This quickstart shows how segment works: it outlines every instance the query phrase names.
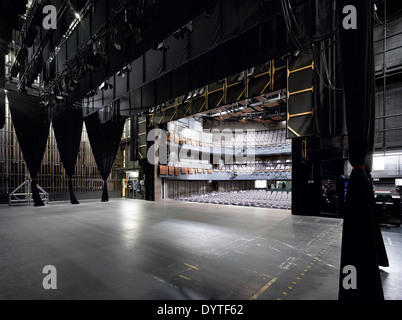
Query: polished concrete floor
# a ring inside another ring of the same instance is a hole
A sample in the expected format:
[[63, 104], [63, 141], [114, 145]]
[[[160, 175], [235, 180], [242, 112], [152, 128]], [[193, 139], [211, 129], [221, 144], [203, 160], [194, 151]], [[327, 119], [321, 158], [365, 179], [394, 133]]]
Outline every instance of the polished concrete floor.
[[[337, 299], [342, 220], [326, 218], [292, 216], [289, 211], [174, 202], [153, 203], [121, 199], [103, 203], [84, 200], [80, 206], [72, 206], [66, 203], [54, 203], [42, 208], [0, 206], [0, 299], [112, 299], [171, 300], [176, 299], [255, 300], [318, 300]], [[402, 299], [402, 279], [401, 260], [402, 236], [399, 230], [384, 230], [384, 237], [390, 257], [391, 267], [382, 271], [384, 290], [387, 299]], [[46, 265], [53, 265], [57, 271], [57, 290], [45, 290], [41, 284], [45, 276], [42, 272]]]

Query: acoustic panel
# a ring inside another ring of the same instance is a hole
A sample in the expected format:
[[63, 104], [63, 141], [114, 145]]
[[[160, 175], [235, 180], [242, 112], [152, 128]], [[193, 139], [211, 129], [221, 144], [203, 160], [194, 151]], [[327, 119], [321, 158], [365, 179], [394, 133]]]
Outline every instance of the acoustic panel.
[[314, 109], [315, 105], [314, 98], [314, 63], [312, 55], [303, 53], [302, 53], [297, 56], [292, 56], [288, 58], [287, 69], [287, 135], [288, 139], [302, 138], [312, 136], [315, 134], [314, 115]]

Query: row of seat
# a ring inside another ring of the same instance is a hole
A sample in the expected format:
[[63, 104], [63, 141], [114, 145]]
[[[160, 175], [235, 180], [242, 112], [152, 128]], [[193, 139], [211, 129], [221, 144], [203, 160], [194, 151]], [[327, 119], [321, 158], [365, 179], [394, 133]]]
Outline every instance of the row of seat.
[[173, 133], [168, 132], [168, 141], [177, 143], [178, 144], [186, 144], [196, 146], [208, 146], [212, 148], [217, 145], [221, 145], [223, 147], [234, 147], [255, 146], [255, 147], [283, 145], [287, 144], [290, 145], [292, 140], [286, 138], [286, 130], [284, 129], [282, 130], [266, 131], [254, 132], [250, 132], [236, 133], [225, 138], [219, 135], [219, 141], [213, 137], [211, 142], [207, 142], [197, 141], [193, 139], [182, 137]]
[[292, 163], [290, 162], [282, 163], [284, 162], [278, 162], [280, 163], [269, 161], [256, 161], [258, 162], [251, 164], [253, 165], [236, 165], [238, 164], [230, 165], [223, 165], [220, 169], [224, 171], [243, 172], [262, 172], [279, 171], [283, 171], [287, 172], [292, 170]]
[[290, 144], [291, 140], [287, 139], [286, 134], [286, 130], [285, 129], [281, 130], [268, 131], [250, 132], [243, 132], [242, 134], [238, 134], [232, 137], [231, 141], [225, 141], [225, 145], [227, 146], [248, 145], [256, 145], [254, 146], [263, 145], [271, 145], [286, 144]]
[[191, 174], [202, 174], [225, 173], [246, 173], [250, 174], [255, 173], [275, 173], [292, 172], [292, 166], [288, 165], [280, 164], [275, 166], [260, 167], [252, 166], [230, 165], [224, 165], [219, 169], [190, 168], [170, 166], [159, 166], [159, 171], [160, 175], [165, 176], [174, 176]]
[[265, 208], [273, 208], [291, 210], [291, 201], [292, 193], [285, 191], [276, 191], [254, 190], [248, 190], [246, 191], [218, 192], [209, 193], [190, 196], [191, 197], [177, 198], [176, 200], [191, 202], [205, 203], [229, 205], [254, 207]]

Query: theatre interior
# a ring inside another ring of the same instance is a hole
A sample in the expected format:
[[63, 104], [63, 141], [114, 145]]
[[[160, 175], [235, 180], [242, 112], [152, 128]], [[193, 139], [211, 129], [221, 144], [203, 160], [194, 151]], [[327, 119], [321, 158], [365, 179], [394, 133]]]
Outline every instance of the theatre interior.
[[[401, 218], [402, 163], [402, 4], [396, 0], [204, 0], [18, 0], [1, 2], [0, 21], [0, 299], [79, 300], [92, 299], [153, 300], [402, 300], [402, 241]], [[57, 269], [57, 288], [44, 286], [46, 265]]]

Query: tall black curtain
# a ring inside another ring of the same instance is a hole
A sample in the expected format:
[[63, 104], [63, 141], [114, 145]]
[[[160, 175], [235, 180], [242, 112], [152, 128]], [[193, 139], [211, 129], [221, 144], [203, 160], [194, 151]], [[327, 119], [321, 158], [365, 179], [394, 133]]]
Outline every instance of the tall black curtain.
[[56, 140], [61, 159], [68, 178], [70, 198], [71, 204], [80, 204], [74, 193], [72, 179], [74, 173], [80, 146], [83, 125], [82, 110], [78, 109], [69, 108], [52, 120]]
[[47, 116], [46, 110], [41, 108], [37, 97], [31, 96], [24, 93], [19, 94], [12, 91], [8, 91], [9, 106], [10, 108], [12, 119], [21, 150], [32, 179], [32, 195], [35, 206], [45, 206], [41, 199], [37, 185], [37, 179], [47, 142], [49, 131], [50, 123]]
[[4, 128], [5, 122], [5, 94], [4, 90], [5, 86], [5, 59], [4, 54], [0, 49], [0, 129]]
[[[341, 25], [340, 34], [343, 74], [346, 108], [346, 116], [348, 132], [350, 159], [353, 169], [349, 183], [344, 218], [341, 259], [341, 270], [339, 286], [339, 300], [384, 300], [379, 266], [388, 266], [388, 261], [378, 221], [375, 212], [373, 187], [370, 175], [371, 171], [374, 142], [375, 84], [373, 36], [373, 1], [361, 0], [340, 0], [340, 14], [342, 18], [342, 9], [347, 5], [354, 5], [357, 10], [357, 29], [345, 30]], [[346, 276], [343, 272], [346, 266], [352, 266], [356, 268], [357, 289], [348, 289], [344, 287], [344, 281]]]
[[94, 157], [104, 183], [102, 197], [102, 202], [107, 202], [109, 199], [107, 185], [107, 180], [111, 172], [111, 170], [119, 148], [125, 122], [125, 118], [114, 119], [101, 124], [98, 113], [95, 113], [84, 119]]
[[130, 135], [131, 139], [130, 146], [130, 160], [133, 161], [137, 161], [139, 160], [138, 149], [138, 114], [134, 114], [131, 118], [131, 125], [130, 130], [131, 128]]

